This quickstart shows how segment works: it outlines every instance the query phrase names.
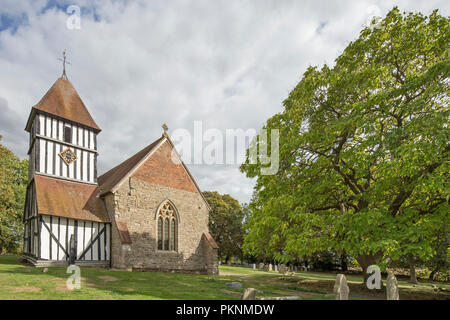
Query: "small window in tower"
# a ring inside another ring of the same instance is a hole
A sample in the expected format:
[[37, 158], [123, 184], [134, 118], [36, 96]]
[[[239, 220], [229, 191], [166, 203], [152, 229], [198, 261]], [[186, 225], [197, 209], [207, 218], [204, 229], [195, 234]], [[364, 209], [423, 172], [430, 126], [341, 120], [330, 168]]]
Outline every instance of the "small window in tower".
[[63, 137], [63, 141], [68, 143], [72, 143], [72, 131], [71, 127], [67, 126], [64, 126]]

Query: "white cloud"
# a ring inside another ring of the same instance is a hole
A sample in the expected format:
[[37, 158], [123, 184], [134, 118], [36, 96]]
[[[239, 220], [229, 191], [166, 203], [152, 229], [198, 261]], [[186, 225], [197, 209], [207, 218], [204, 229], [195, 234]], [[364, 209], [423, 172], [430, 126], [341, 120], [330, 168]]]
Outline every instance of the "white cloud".
[[[205, 128], [218, 128], [224, 132], [228, 128], [260, 128], [268, 117], [281, 110], [281, 103], [296, 84], [307, 66], [332, 62], [351, 40], [355, 39], [367, 19], [369, 6], [376, 5], [383, 15], [396, 4], [403, 10], [421, 11], [427, 13], [436, 8], [448, 14], [447, 1], [236, 1], [60, 1], [58, 8], [64, 8], [71, 4], [79, 4], [84, 8], [80, 30], [70, 30], [66, 28], [67, 13], [42, 1], [22, 1], [8, 0], [1, 3], [0, 17], [26, 15], [27, 19], [12, 32], [12, 28], [0, 31], [0, 133], [5, 144], [22, 157], [26, 156], [28, 140], [24, 128], [31, 106], [38, 102], [62, 71], [57, 58], [64, 48], [68, 50], [68, 58], [72, 64], [66, 72], [94, 118], [103, 130], [99, 137], [99, 169], [103, 172], [136, 152], [160, 136], [162, 123], [166, 122], [171, 129], [182, 128], [193, 130], [193, 120], [202, 120]], [[190, 167], [202, 190], [217, 190], [228, 193], [242, 201], [249, 201], [254, 182], [240, 173], [237, 166], [194, 166]]]

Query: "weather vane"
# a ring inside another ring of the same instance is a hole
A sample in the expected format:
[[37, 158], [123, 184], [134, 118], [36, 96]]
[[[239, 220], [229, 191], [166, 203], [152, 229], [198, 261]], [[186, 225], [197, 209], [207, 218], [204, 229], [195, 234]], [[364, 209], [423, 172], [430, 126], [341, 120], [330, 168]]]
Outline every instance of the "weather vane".
[[67, 51], [65, 49], [63, 52], [63, 59], [59, 58], [57, 59], [63, 62], [63, 72], [61, 78], [66, 79], [64, 80], [68, 80], [66, 73], [66, 63], [70, 65], [72, 64], [68, 61], [66, 61], [66, 55]]

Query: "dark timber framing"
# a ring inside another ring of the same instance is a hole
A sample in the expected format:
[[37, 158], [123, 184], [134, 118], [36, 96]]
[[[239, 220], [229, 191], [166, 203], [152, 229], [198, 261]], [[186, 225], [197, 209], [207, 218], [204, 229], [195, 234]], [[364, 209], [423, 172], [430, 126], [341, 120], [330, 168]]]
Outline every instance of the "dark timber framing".
[[52, 218], [50, 215], [50, 227], [46, 224], [42, 217], [42, 215], [40, 215], [40, 219], [41, 225], [42, 225], [48, 230], [49, 234], [49, 244], [50, 250], [49, 252], [50, 260], [52, 260], [52, 250], [51, 252], [52, 246], [52, 239], [55, 241], [59, 248], [60, 247], [62, 249], [66, 256], [65, 256], [67, 260], [68, 254], [65, 248], [61, 244], [56, 236], [53, 234], [52, 229]]
[[[100, 237], [105, 231], [108, 225], [109, 224], [105, 224], [102, 229], [103, 230], [99, 231], [94, 239], [91, 239], [91, 241], [88, 247], [86, 247], [82, 253], [78, 258], [78, 260], [82, 260], [87, 252], [92, 248], [95, 243], [100, 239]], [[100, 241], [98, 241], [98, 244], [100, 248]], [[97, 260], [100, 260], [100, 255], [99, 253], [99, 259]], [[92, 251], [94, 250], [90, 250], [92, 255]]]
[[[34, 178], [36, 174], [53, 178], [93, 185], [97, 184], [98, 167], [97, 169], [98, 151], [97, 135], [101, 130], [69, 120], [38, 109], [32, 108], [25, 130], [29, 132], [29, 174], [23, 218], [24, 228], [23, 240], [24, 244], [24, 257], [35, 265], [61, 265], [69, 263], [70, 238], [72, 234], [75, 238], [77, 254], [81, 252], [79, 264], [111, 265], [111, 248], [112, 240], [111, 223], [79, 219], [69, 218], [58, 215], [58, 211], [39, 214], [36, 193], [36, 187]], [[77, 156], [78, 161], [67, 167], [58, 154], [66, 148], [71, 148]]]

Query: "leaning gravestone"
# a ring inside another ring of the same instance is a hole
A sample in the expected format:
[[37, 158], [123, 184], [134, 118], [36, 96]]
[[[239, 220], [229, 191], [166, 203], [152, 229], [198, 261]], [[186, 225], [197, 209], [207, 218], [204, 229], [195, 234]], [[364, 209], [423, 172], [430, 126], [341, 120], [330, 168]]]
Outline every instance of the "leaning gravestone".
[[241, 298], [241, 300], [256, 300], [256, 298], [257, 290], [253, 288], [249, 288], [245, 290]]
[[399, 292], [397, 279], [393, 273], [389, 272], [388, 275], [386, 283], [386, 288], [387, 300], [399, 300]]
[[348, 300], [349, 290], [350, 292], [347, 282], [346, 278], [344, 274], [338, 274], [336, 278], [336, 281], [333, 290], [336, 296], [336, 300]]

